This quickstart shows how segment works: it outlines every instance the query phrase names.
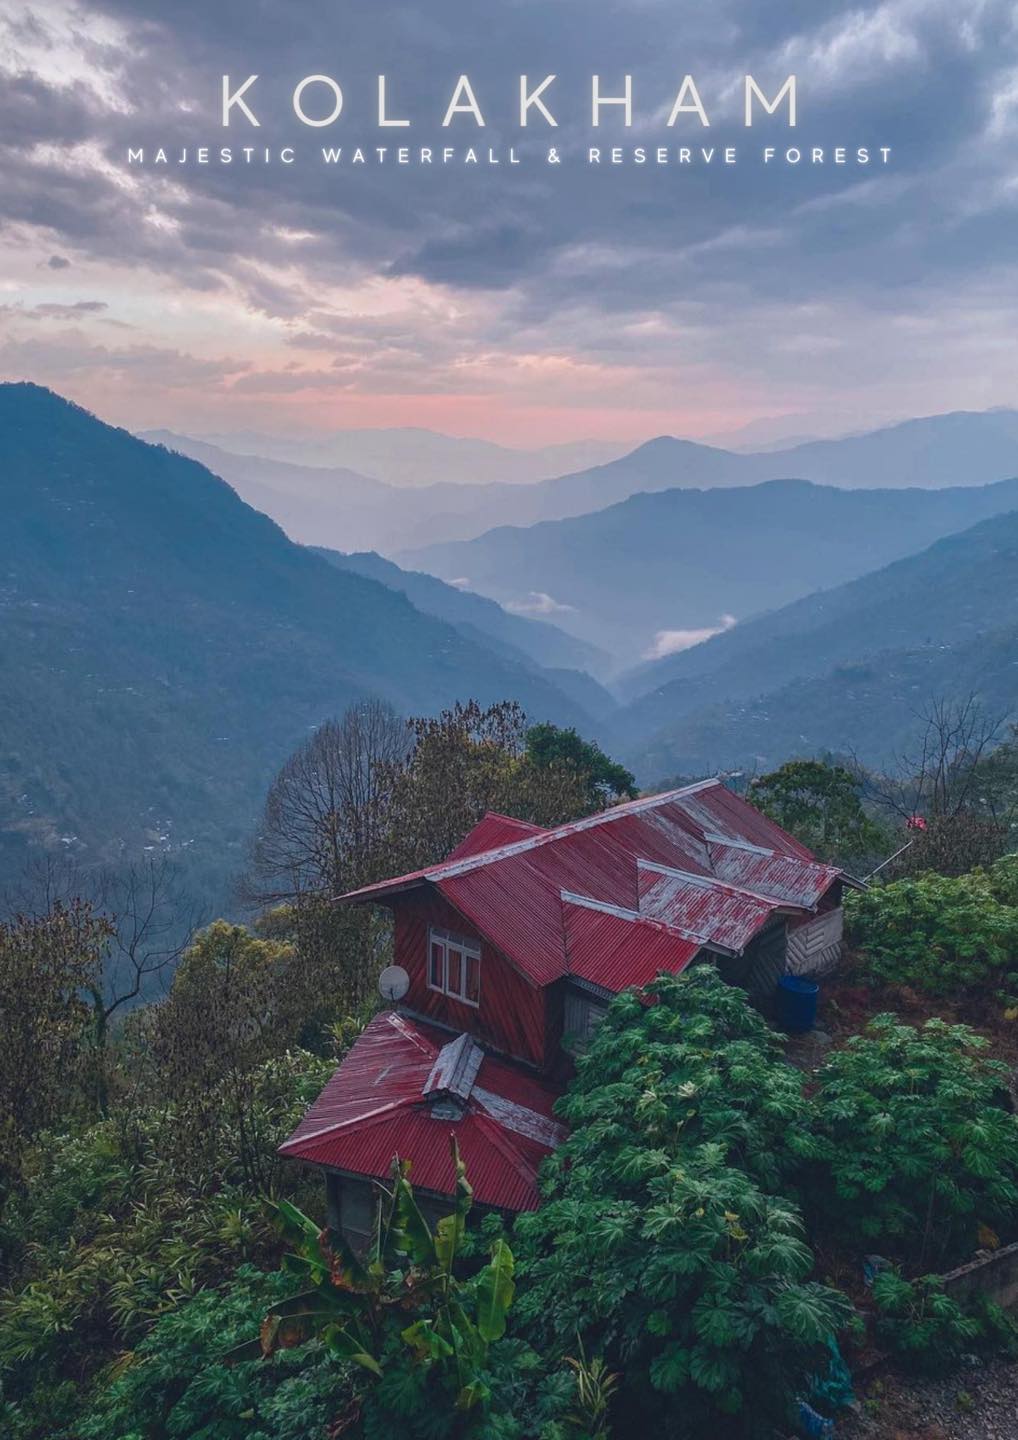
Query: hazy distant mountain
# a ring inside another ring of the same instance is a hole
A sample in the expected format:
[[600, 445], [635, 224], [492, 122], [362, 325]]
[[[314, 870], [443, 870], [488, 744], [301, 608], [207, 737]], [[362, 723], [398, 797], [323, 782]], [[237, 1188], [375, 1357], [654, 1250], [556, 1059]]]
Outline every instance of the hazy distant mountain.
[[[789, 477], [854, 488], [983, 484], [1018, 474], [1018, 413], [1010, 410], [928, 417], [862, 435], [749, 455], [661, 436], [609, 462], [530, 484], [445, 482], [399, 492], [396, 504], [388, 487], [371, 488], [369, 464], [337, 469], [306, 464], [302, 445], [278, 442], [276, 458], [244, 456], [166, 431], [142, 434], [203, 462], [282, 524], [292, 538], [344, 550], [373, 549], [389, 556], [435, 543], [474, 538], [499, 525], [525, 526], [603, 509], [642, 491], [748, 485]], [[425, 446], [420, 453], [420, 476], [433, 476]], [[432, 432], [391, 432], [414, 437]], [[413, 446], [407, 450], [407, 463], [412, 466]], [[362, 436], [389, 432], [350, 432]]]
[[444, 483], [402, 489], [348, 469], [324, 467], [240, 454], [168, 430], [151, 430], [140, 433], [140, 438], [194, 458], [228, 482], [244, 500], [274, 518], [298, 543], [322, 545], [345, 552], [368, 551], [394, 552], [408, 545], [477, 535], [501, 518], [514, 516], [521, 508], [515, 501], [537, 487], [514, 484], [475, 485]]
[[547, 622], [509, 614], [493, 600], [448, 584], [427, 573], [405, 570], [374, 552], [345, 554], [321, 547], [310, 547], [338, 567], [363, 575], [404, 593], [419, 610], [455, 625], [509, 658], [546, 667], [603, 671], [610, 663], [606, 653]]
[[948, 487], [977, 484], [1006, 478], [1018, 473], [1018, 410], [999, 409], [983, 412], [957, 412], [910, 420], [869, 433], [807, 443], [772, 454], [768, 459], [781, 460], [784, 473], [834, 485], [874, 488], [901, 486]]
[[394, 486], [416, 487], [445, 482], [456, 484], [529, 483], [610, 461], [633, 447], [625, 442], [584, 440], [531, 448], [511, 448], [478, 438], [449, 436], [426, 429], [409, 427], [386, 429], [345, 429], [319, 437], [282, 437], [249, 432], [207, 435], [203, 439], [233, 452], [315, 466], [350, 468]]
[[508, 607], [540, 606], [559, 627], [612, 650], [623, 663], [635, 664], [664, 633], [676, 648], [684, 633], [718, 626], [725, 615], [741, 619], [787, 603], [818, 588], [853, 578], [928, 545], [931, 541], [1018, 505], [1018, 479], [987, 486], [944, 489], [845, 490], [785, 479], [748, 487], [707, 490], [678, 489], [637, 495], [601, 511], [526, 528], [502, 527], [472, 541], [433, 546], [407, 554], [405, 561], [447, 579], [457, 578]]
[[589, 728], [587, 712], [532, 664], [516, 663], [411, 605], [404, 595], [360, 575], [338, 569], [299, 545], [199, 464], [115, 430], [39, 386], [0, 385], [0, 494], [5, 542], [0, 567], [0, 667], [9, 682], [0, 687], [0, 866], [8, 878], [34, 845], [57, 849], [91, 860], [156, 849], [180, 854], [220, 880], [241, 859], [270, 777], [291, 750], [315, 725], [361, 695], [379, 692], [405, 711], [436, 711], [458, 698], [517, 698], [531, 715]]
[[915, 712], [932, 696], [963, 696], [974, 689], [995, 707], [1018, 714], [1018, 513], [994, 517], [880, 570], [765, 615], [652, 668], [667, 675], [666, 683], [638, 698], [616, 717], [617, 727], [645, 779], [702, 767], [778, 763], [789, 756], [828, 748], [857, 750], [866, 760], [879, 763], [898, 752], [915, 726]]

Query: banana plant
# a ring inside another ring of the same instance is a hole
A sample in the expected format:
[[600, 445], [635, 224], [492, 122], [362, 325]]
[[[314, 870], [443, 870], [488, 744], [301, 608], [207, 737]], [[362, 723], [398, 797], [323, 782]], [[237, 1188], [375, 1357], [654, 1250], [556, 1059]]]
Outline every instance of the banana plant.
[[456, 1180], [452, 1212], [439, 1219], [432, 1230], [416, 1202], [409, 1179], [409, 1163], [394, 1157], [390, 1185], [381, 1187], [372, 1237], [366, 1253], [359, 1257], [336, 1231], [323, 1230], [288, 1201], [272, 1207], [291, 1248], [283, 1265], [304, 1281], [301, 1290], [263, 1319], [259, 1340], [230, 1352], [230, 1360], [267, 1356], [317, 1337], [336, 1359], [358, 1366], [370, 1380], [361, 1405], [370, 1403], [370, 1384], [382, 1381], [394, 1365], [411, 1365], [448, 1396], [461, 1417], [460, 1430], [468, 1429], [471, 1417], [482, 1414], [491, 1395], [485, 1377], [490, 1347], [505, 1335], [507, 1313], [514, 1298], [513, 1255], [503, 1239], [494, 1241], [488, 1263], [470, 1279], [461, 1279], [456, 1268], [474, 1196], [454, 1137], [450, 1140]]

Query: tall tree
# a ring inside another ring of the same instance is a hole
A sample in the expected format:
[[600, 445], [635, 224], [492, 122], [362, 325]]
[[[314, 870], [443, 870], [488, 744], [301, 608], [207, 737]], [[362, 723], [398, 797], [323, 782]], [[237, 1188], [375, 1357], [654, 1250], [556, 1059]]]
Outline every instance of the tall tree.
[[550, 725], [530, 726], [520, 705], [507, 701], [485, 708], [474, 701], [452, 707], [438, 716], [410, 721], [415, 742], [406, 764], [394, 779], [391, 811], [393, 852], [402, 856], [402, 868], [408, 869], [441, 861], [489, 809], [545, 827], [594, 813], [620, 797], [635, 793], [633, 777], [574, 731], [561, 731]]
[[842, 766], [818, 760], [794, 760], [767, 774], [755, 778], [750, 784], [749, 797], [753, 804], [805, 845], [821, 860], [838, 863], [850, 869], [874, 863], [888, 853], [891, 837], [868, 816], [863, 804], [861, 780]]
[[0, 1048], [0, 1204], [17, 1179], [23, 1151], [40, 1130], [87, 1107], [91, 1088], [86, 1076], [91, 1015], [83, 995], [98, 983], [110, 930], [108, 924], [81, 901], [65, 905], [59, 902], [43, 917], [18, 916], [0, 928], [0, 1012], [3, 1027]]
[[213, 1160], [224, 1125], [236, 1134], [241, 1167], [248, 1183], [256, 1189], [266, 1183], [265, 1156], [270, 1151], [259, 1131], [255, 1099], [257, 1067], [283, 1052], [297, 1039], [304, 1018], [307, 995], [297, 952], [286, 942], [257, 938], [243, 927], [217, 920], [197, 937], [178, 966], [168, 998], [139, 1015], [133, 1037], [150, 1066], [154, 1099], [176, 1103], [176, 1133], [167, 1137], [167, 1145], [194, 1156], [195, 1163]]
[[259, 832], [254, 843], [251, 869], [246, 888], [249, 897], [261, 905], [295, 902], [310, 895], [335, 895], [373, 877], [387, 830], [392, 781], [404, 764], [411, 739], [405, 723], [385, 701], [370, 699], [349, 708], [340, 719], [325, 722], [289, 757], [270, 787]]

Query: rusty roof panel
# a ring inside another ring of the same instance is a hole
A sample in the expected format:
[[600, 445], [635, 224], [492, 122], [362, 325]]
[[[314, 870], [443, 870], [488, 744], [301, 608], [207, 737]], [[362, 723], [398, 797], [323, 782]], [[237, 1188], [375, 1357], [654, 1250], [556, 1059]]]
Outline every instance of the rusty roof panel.
[[799, 858], [749, 849], [722, 841], [713, 841], [710, 847], [714, 873], [722, 881], [764, 894], [781, 902], [811, 910], [842, 873], [836, 867], [821, 865], [814, 861], [806, 862]]
[[[390, 1013], [375, 1016], [355, 1043], [314, 1105], [280, 1149], [287, 1157], [382, 1180], [389, 1174], [394, 1155], [411, 1162], [411, 1181], [425, 1189], [452, 1195], [455, 1179], [447, 1137], [455, 1134], [478, 1203], [516, 1210], [537, 1207], [536, 1175], [541, 1161], [567, 1134], [552, 1112], [560, 1090], [508, 1062], [484, 1054], [474, 1043], [448, 1042], [445, 1031]], [[480, 1058], [469, 1087], [460, 1086], [463, 1109], [459, 1119], [440, 1118], [431, 1101], [449, 1087], [428, 1087], [436, 1063], [445, 1051], [453, 1072], [465, 1055], [473, 1067], [475, 1050]]]
[[784, 908], [780, 902], [722, 883], [710, 877], [640, 864], [641, 885], [640, 910], [642, 914], [699, 935], [706, 942], [738, 954], [770, 920], [777, 909]]
[[[777, 906], [812, 908], [841, 872], [816, 863], [802, 845], [743, 799], [714, 779], [658, 796], [646, 797], [553, 829], [517, 835], [519, 822], [488, 816], [447, 862], [355, 893], [349, 900], [383, 900], [414, 884], [432, 884], [532, 982], [542, 987], [569, 972], [576, 953], [567, 964], [561, 896], [565, 892], [645, 914], [724, 949], [739, 952], [767, 922]], [[682, 872], [690, 879], [649, 885], [641, 880], [640, 862]], [[696, 877], [725, 883], [713, 895], [696, 888]], [[506, 842], [477, 852], [472, 841], [483, 844], [506, 837]]]

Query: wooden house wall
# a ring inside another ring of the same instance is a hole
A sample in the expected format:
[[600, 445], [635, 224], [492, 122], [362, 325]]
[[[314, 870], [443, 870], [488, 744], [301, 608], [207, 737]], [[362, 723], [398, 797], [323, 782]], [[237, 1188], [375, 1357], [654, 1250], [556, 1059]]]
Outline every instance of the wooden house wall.
[[[394, 902], [394, 960], [410, 975], [410, 989], [402, 1004], [406, 1009], [456, 1032], [468, 1031], [495, 1050], [543, 1069], [551, 1050], [544, 991], [529, 982], [451, 905], [434, 892], [407, 895]], [[474, 1006], [431, 989], [427, 983], [428, 932], [433, 925], [480, 944], [481, 954], [479, 1006]]]

